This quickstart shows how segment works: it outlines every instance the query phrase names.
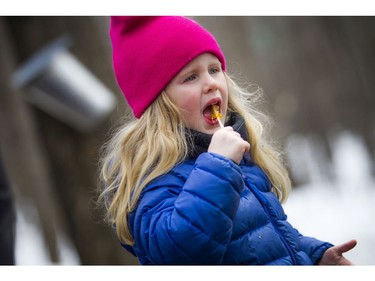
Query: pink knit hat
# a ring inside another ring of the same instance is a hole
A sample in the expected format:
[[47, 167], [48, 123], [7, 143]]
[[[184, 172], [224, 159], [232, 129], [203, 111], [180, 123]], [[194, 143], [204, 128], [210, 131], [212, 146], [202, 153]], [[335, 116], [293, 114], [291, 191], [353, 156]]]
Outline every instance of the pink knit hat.
[[225, 58], [218, 44], [213, 36], [205, 29], [191, 19], [183, 17], [171, 16], [162, 16], [158, 17], [150, 16], [125, 16], [121, 17], [111, 17], [110, 34], [112, 42], [113, 52], [113, 63], [116, 79], [129, 105], [132, 109], [135, 117], [140, 118], [143, 113], [147, 108], [158, 96], [180, 70], [193, 59], [202, 53], [209, 52], [215, 55], [221, 63], [224, 71], [226, 67]]

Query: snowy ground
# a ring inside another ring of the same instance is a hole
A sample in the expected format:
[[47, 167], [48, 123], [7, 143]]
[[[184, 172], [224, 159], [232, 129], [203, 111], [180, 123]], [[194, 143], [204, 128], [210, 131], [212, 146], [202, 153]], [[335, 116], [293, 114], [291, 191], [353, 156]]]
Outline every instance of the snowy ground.
[[[375, 215], [375, 181], [371, 174], [372, 165], [367, 151], [360, 138], [347, 132], [332, 140], [333, 162], [327, 159], [317, 143], [304, 137], [296, 136], [291, 137], [289, 142], [288, 151], [293, 171], [297, 178], [308, 179], [309, 183], [294, 189], [284, 207], [290, 221], [301, 233], [337, 244], [344, 242], [353, 238], [357, 239], [359, 245], [346, 255], [353, 263], [360, 265], [375, 265], [375, 226], [373, 222]], [[18, 212], [16, 254], [16, 264], [21, 265], [46, 265], [50, 264], [40, 231], [38, 219], [30, 203], [22, 202], [23, 209]], [[61, 264], [70, 265], [80, 264], [79, 256], [69, 240], [62, 235], [58, 239], [61, 252]]]
[[[361, 265], [375, 265], [375, 226], [374, 222], [375, 210], [375, 179], [371, 176], [372, 164], [370, 156], [360, 138], [348, 132], [345, 132], [332, 141], [333, 161], [324, 158], [323, 154], [318, 145], [305, 138], [296, 137], [290, 140], [288, 152], [299, 155], [299, 159], [292, 160], [295, 171], [310, 177], [310, 183], [299, 187], [293, 191], [284, 207], [290, 221], [302, 234], [315, 237], [335, 244], [339, 244], [354, 238], [359, 242], [354, 249], [346, 254], [346, 257], [356, 264]], [[324, 168], [330, 172], [323, 173]]]
[[[53, 265], [49, 258], [48, 252], [44, 242], [36, 209], [31, 202], [24, 199], [18, 204], [23, 206], [17, 208], [16, 240], [15, 259], [16, 265]], [[60, 255], [61, 265], [80, 265], [80, 260], [78, 254], [71, 242], [64, 234], [59, 233], [57, 238], [58, 248]]]

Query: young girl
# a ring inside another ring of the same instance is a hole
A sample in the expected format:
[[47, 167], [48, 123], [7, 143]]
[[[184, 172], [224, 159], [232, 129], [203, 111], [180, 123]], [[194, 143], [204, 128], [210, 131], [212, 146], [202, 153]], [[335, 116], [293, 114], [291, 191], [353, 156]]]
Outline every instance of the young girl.
[[[288, 221], [281, 204], [286, 200], [290, 187], [290, 180], [278, 154], [264, 139], [259, 113], [251, 106], [252, 95], [240, 88], [227, 74], [225, 57], [215, 39], [209, 32], [192, 20], [184, 17], [112, 17], [110, 31], [112, 41], [114, 69], [117, 81], [136, 118], [124, 124], [106, 147], [102, 168], [102, 179], [106, 187], [101, 196], [108, 209], [108, 218], [115, 228], [122, 245], [136, 256], [141, 264], [224, 264], [275, 265], [352, 264], [342, 254], [355, 246], [355, 239], [338, 246], [301, 235]], [[213, 115], [213, 106], [218, 107], [219, 113]]]

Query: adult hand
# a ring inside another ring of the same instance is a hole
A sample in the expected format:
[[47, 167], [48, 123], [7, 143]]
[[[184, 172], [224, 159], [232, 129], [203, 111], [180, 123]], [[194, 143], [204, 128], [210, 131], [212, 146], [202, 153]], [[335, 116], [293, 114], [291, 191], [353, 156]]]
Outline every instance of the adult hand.
[[322, 257], [318, 263], [318, 265], [353, 265], [353, 263], [344, 257], [343, 254], [344, 253], [349, 251], [355, 247], [357, 243], [358, 242], [354, 239], [340, 245], [334, 246], [326, 250]]

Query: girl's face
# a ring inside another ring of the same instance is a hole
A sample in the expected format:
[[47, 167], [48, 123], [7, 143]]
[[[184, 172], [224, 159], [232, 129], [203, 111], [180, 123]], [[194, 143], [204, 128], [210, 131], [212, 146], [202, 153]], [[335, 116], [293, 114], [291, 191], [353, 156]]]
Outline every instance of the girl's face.
[[211, 106], [216, 103], [219, 107], [222, 115], [222, 120], [225, 120], [228, 102], [228, 89], [225, 77], [221, 67], [221, 64], [217, 57], [209, 53], [204, 53], [193, 60], [182, 69], [174, 78], [166, 88], [166, 93], [171, 100], [180, 110], [186, 127], [208, 134], [213, 134], [219, 126], [218, 121], [211, 118]]

